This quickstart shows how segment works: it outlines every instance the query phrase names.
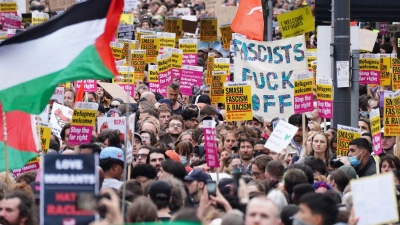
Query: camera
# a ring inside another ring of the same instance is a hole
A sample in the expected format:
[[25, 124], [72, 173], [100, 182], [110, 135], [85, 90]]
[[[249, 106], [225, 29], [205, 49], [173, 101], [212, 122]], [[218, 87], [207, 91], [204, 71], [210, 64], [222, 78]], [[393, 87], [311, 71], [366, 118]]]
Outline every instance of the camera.
[[344, 165], [340, 160], [341, 159], [332, 159], [330, 162], [331, 167], [334, 168], [338, 168]]

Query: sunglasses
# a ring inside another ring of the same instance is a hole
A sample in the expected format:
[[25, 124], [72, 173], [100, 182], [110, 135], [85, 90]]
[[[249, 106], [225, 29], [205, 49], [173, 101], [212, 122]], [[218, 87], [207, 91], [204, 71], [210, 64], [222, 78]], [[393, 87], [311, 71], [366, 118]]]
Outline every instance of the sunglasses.
[[110, 108], [118, 108], [120, 106], [118, 105], [110, 105]]

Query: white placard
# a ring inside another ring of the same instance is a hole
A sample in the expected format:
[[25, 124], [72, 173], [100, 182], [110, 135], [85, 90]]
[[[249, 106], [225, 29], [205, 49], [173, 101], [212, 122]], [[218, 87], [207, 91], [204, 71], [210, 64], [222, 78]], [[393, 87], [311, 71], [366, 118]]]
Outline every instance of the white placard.
[[349, 61], [337, 61], [336, 64], [336, 69], [337, 83], [337, 87], [340, 88], [349, 87], [350, 85], [350, 76], [349, 69], [350, 71], [349, 65]]
[[298, 127], [292, 125], [282, 120], [279, 120], [278, 124], [276, 126], [267, 141], [264, 147], [272, 151], [279, 153], [285, 148], [287, 147], [298, 130]]
[[71, 108], [55, 103], [53, 103], [50, 119], [50, 123], [52, 128], [52, 133], [58, 137], [61, 138], [60, 133], [65, 124], [70, 123], [71, 119], [72, 119], [73, 111]]
[[362, 50], [372, 51], [377, 39], [377, 36], [378, 34], [372, 31], [364, 29], [360, 29], [359, 32], [359, 49]]
[[358, 179], [351, 181], [351, 186], [355, 216], [359, 218], [357, 225], [364, 225], [387, 224], [393, 223], [399, 221], [398, 210], [398, 206], [396, 197], [394, 177], [392, 172]]

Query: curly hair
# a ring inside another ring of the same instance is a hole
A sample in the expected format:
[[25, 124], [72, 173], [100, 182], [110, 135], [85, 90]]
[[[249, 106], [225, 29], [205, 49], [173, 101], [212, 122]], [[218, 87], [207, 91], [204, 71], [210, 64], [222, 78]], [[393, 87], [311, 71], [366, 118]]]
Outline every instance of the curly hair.
[[175, 212], [179, 210], [184, 207], [184, 204], [186, 199], [186, 195], [185, 188], [183, 182], [182, 182], [176, 178], [172, 177], [167, 177], [169, 178], [163, 178], [162, 180], [168, 183], [171, 187], [171, 199], [172, 199], [168, 206], [169, 206], [169, 209], [173, 212]]

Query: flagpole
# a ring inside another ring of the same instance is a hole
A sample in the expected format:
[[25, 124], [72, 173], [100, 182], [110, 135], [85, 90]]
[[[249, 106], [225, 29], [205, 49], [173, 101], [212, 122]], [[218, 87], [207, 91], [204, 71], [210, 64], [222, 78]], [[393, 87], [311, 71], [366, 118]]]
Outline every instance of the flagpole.
[[4, 138], [4, 151], [5, 163], [6, 181], [7, 183], [9, 180], [9, 167], [8, 156], [8, 152], [7, 139], [8, 141], [7, 134], [6, 116], [6, 113], [4, 108], [2, 105], [2, 118], [3, 122]]

